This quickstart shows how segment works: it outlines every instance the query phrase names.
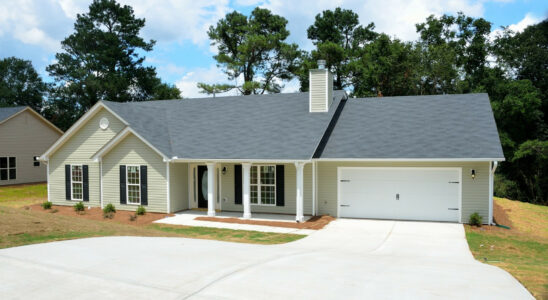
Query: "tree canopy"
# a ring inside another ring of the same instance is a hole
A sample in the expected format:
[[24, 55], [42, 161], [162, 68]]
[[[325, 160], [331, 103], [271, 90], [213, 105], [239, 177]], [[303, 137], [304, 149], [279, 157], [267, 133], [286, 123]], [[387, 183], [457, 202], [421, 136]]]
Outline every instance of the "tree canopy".
[[40, 113], [43, 107], [44, 97], [47, 90], [47, 86], [42, 80], [30, 61], [21, 59], [14, 57], [9, 57], [0, 60], [0, 107], [7, 106], [29, 106]]
[[156, 74], [155, 68], [143, 65], [145, 58], [138, 53], [151, 51], [155, 43], [153, 40], [147, 41], [139, 35], [141, 30], [145, 25], [145, 20], [136, 18], [132, 8], [127, 5], [122, 6], [113, 0], [94, 0], [89, 7], [89, 11], [84, 14], [78, 14], [74, 26], [74, 32], [61, 42], [63, 51], [55, 55], [57, 62], [47, 67], [47, 71], [55, 80], [56, 85], [50, 96], [49, 115], [64, 130], [99, 100], [106, 100], [120, 102], [151, 100], [157, 98], [180, 98], [180, 92], [176, 87], [163, 84]]
[[276, 93], [281, 92], [282, 82], [293, 78], [295, 71], [298, 67], [301, 54], [296, 44], [292, 44], [285, 42], [290, 32], [286, 29], [287, 20], [280, 16], [273, 14], [267, 9], [255, 8], [248, 17], [236, 11], [229, 13], [214, 26], [210, 27], [208, 33], [213, 45], [217, 47], [219, 53], [213, 57], [227, 75], [227, 79], [231, 81], [243, 77], [243, 83], [236, 86], [242, 94], [247, 95], [251, 94]]

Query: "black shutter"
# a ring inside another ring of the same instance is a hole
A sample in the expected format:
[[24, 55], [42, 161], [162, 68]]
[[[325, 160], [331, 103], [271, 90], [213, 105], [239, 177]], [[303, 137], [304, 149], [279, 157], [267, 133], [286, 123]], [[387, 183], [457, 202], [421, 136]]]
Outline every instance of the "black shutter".
[[89, 188], [88, 169], [88, 165], [84, 165], [82, 166], [83, 176], [83, 201], [89, 201]]
[[66, 200], [71, 200], [71, 165], [65, 165], [65, 180]]
[[235, 197], [235, 204], [242, 204], [242, 166], [240, 165], [235, 165], [234, 168], [234, 181], [235, 187], [234, 185]]
[[120, 204], [126, 204], [126, 166], [124, 165], [120, 165], [120, 171], [119, 175], [120, 179]]
[[284, 165], [276, 165], [276, 206], [284, 206], [285, 204], [285, 197], [284, 180], [285, 176], [284, 175]]
[[146, 165], [142, 165], [141, 167], [140, 165], [140, 181], [141, 205], [145, 205], [144, 206], [148, 205], [148, 197], [147, 178], [147, 167]]

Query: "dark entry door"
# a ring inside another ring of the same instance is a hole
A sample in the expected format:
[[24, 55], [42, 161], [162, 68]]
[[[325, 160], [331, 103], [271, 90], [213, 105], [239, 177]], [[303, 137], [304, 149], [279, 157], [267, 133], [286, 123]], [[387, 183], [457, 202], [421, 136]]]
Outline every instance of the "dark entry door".
[[197, 185], [198, 195], [198, 207], [201, 208], [207, 208], [208, 204], [208, 175], [207, 166], [198, 166], [198, 181]]

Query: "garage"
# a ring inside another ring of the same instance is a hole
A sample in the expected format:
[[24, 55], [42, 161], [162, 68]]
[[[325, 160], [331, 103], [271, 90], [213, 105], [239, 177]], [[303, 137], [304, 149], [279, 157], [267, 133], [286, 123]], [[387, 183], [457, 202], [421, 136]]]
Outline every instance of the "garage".
[[460, 222], [461, 168], [375, 168], [341, 167], [338, 170], [338, 192], [339, 217], [358, 218], [389, 219], [437, 221]]

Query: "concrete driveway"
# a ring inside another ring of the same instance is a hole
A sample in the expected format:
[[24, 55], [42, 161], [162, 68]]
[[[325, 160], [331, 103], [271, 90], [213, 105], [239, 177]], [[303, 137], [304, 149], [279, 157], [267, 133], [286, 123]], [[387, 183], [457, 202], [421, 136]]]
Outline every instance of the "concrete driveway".
[[43, 244], [0, 250], [0, 293], [3, 299], [21, 298], [30, 299], [102, 299], [106, 298], [125, 299], [268, 299], [272, 298], [323, 299], [405, 299], [446, 298], [465, 299], [533, 299], [527, 290], [509, 274], [501, 269], [475, 261], [468, 250], [462, 225], [440, 223], [382, 221], [339, 219], [326, 228], [299, 241], [284, 245], [266, 246], [180, 238], [114, 237], [84, 239]]

